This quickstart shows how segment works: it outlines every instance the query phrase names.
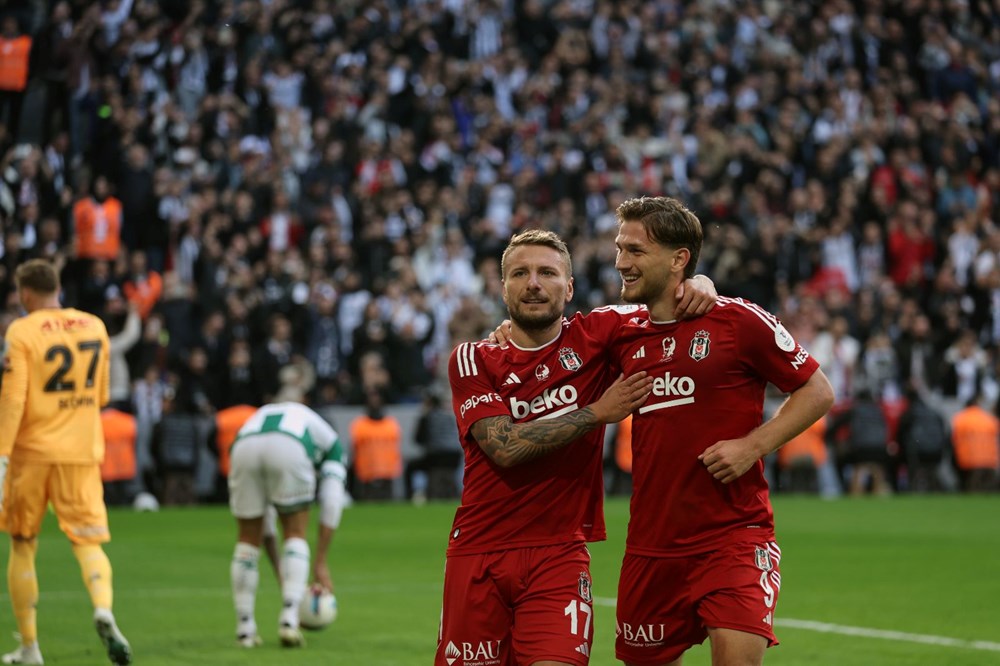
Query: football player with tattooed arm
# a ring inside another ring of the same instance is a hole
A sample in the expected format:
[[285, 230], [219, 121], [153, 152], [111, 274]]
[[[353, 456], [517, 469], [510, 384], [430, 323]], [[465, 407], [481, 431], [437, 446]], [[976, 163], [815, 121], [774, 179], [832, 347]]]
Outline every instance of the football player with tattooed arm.
[[94, 609], [93, 621], [112, 663], [131, 663], [131, 647], [116, 625], [112, 610], [112, 567], [101, 545], [110, 540], [100, 469], [105, 444], [99, 410], [109, 401], [109, 337], [99, 317], [60, 305], [60, 283], [57, 268], [47, 260], [33, 259], [18, 266], [13, 276], [19, 299], [27, 315], [12, 322], [7, 331], [3, 382], [0, 391], [0, 527], [11, 535], [11, 544], [7, 574], [9, 592], [21, 645], [1, 658], [2, 664], [43, 664], [37, 633], [38, 582], [35, 567], [39, 531], [49, 503], [53, 507], [60, 527], [70, 541]]
[[[638, 308], [600, 308], [586, 315], [562, 316], [573, 295], [572, 265], [566, 244], [553, 232], [530, 230], [513, 237], [504, 252], [501, 263], [503, 294], [512, 322], [510, 345], [468, 342], [455, 348], [448, 363], [453, 405], [466, 458], [464, 489], [449, 537], [436, 666], [447, 666], [455, 661], [542, 666], [588, 665], [593, 636], [591, 577], [586, 542], [605, 539], [602, 461], [605, 424], [621, 420], [647, 399], [651, 384], [644, 371], [622, 379], [606, 341]], [[677, 295], [689, 313], [700, 314], [711, 308], [717, 296], [710, 280], [700, 278], [678, 287]]]

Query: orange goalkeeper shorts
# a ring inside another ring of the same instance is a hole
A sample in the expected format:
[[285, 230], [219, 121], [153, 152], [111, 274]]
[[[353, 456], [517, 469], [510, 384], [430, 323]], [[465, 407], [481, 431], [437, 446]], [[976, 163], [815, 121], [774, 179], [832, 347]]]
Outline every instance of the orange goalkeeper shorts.
[[8, 470], [5, 495], [0, 520], [0, 527], [16, 538], [33, 538], [38, 535], [47, 506], [51, 502], [61, 529], [72, 543], [81, 545], [105, 543], [110, 540], [107, 517], [99, 466], [95, 464], [64, 464], [17, 462], [12, 461]]

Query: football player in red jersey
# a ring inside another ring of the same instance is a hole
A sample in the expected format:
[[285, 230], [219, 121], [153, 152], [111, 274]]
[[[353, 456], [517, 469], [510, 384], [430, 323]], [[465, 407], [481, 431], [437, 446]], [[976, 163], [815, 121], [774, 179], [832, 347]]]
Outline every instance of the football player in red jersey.
[[[623, 278], [622, 297], [627, 302], [647, 305], [649, 317], [630, 320], [614, 337], [614, 351], [626, 376], [645, 371], [653, 380], [652, 392], [632, 420], [633, 490], [625, 556], [619, 581], [616, 654], [629, 666], [678, 665], [685, 650], [710, 638], [713, 666], [761, 664], [766, 647], [777, 643], [772, 627], [780, 582], [780, 550], [775, 542], [773, 516], [762, 459], [822, 417], [833, 403], [832, 387], [814, 359], [792, 338], [777, 318], [756, 304], [741, 299], [720, 297], [713, 311], [695, 320], [677, 319], [675, 289], [695, 269], [703, 239], [700, 220], [679, 202], [667, 197], [630, 199], [619, 206], [616, 267]], [[764, 392], [769, 382], [789, 396], [770, 420], [763, 422]]]
[[[618, 365], [611, 362], [607, 341], [637, 308], [603, 308], [567, 319], [562, 315], [573, 294], [571, 259], [565, 244], [554, 233], [534, 230], [514, 236], [504, 253], [501, 266], [505, 301], [513, 321], [510, 344], [503, 347], [485, 342], [459, 344], [448, 363], [454, 408], [466, 457], [464, 491], [449, 538], [441, 625], [435, 665], [442, 666], [456, 661], [544, 666], [588, 664], [593, 635], [591, 579], [586, 541], [604, 540], [602, 460], [604, 424], [622, 419], [648, 397], [650, 381], [643, 372], [617, 382]], [[693, 312], [704, 311], [714, 302], [714, 286], [690, 285], [685, 301]]]

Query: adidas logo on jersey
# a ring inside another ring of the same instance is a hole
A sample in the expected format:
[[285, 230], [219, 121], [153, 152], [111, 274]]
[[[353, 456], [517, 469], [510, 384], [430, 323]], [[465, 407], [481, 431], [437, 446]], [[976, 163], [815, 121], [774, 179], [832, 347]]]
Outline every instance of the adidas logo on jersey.
[[522, 383], [515, 373], [511, 373], [509, 375], [504, 383], [505, 387], [507, 385], [521, 384]]
[[641, 347], [631, 358], [634, 359], [640, 359], [645, 358], [646, 354], [645, 351], [645, 347]]

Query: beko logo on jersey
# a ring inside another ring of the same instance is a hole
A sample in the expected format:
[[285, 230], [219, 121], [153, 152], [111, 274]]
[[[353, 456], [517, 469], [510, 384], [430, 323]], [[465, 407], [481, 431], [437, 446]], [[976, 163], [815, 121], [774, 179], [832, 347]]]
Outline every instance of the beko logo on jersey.
[[639, 414], [644, 414], [653, 411], [695, 403], [694, 393], [696, 388], [695, 381], [689, 376], [673, 376], [671, 372], [666, 372], [663, 376], [654, 378], [651, 394], [657, 398], [672, 398], [643, 405], [639, 410]]
[[573, 385], [566, 385], [545, 390], [542, 394], [536, 397], [529, 402], [520, 400], [514, 397], [510, 397], [510, 406], [512, 414], [515, 419], [523, 419], [531, 415], [545, 415], [538, 418], [552, 418], [577, 409], [578, 392]]
[[683, 376], [674, 377], [670, 372], [666, 372], [663, 377], [658, 377], [654, 378], [652, 389], [652, 394], [659, 397], [676, 396], [689, 396], [693, 394], [695, 390], [695, 382], [691, 377]]
[[495, 393], [490, 393], [488, 394], [483, 394], [470, 397], [460, 406], [460, 415], [463, 417], [468, 410], [483, 404], [494, 402], [502, 402], [502, 397]]
[[445, 661], [451, 666], [460, 661], [461, 666], [492, 666], [500, 663], [500, 654], [501, 640], [488, 640], [490, 641], [466, 642], [449, 641], [445, 649]]

